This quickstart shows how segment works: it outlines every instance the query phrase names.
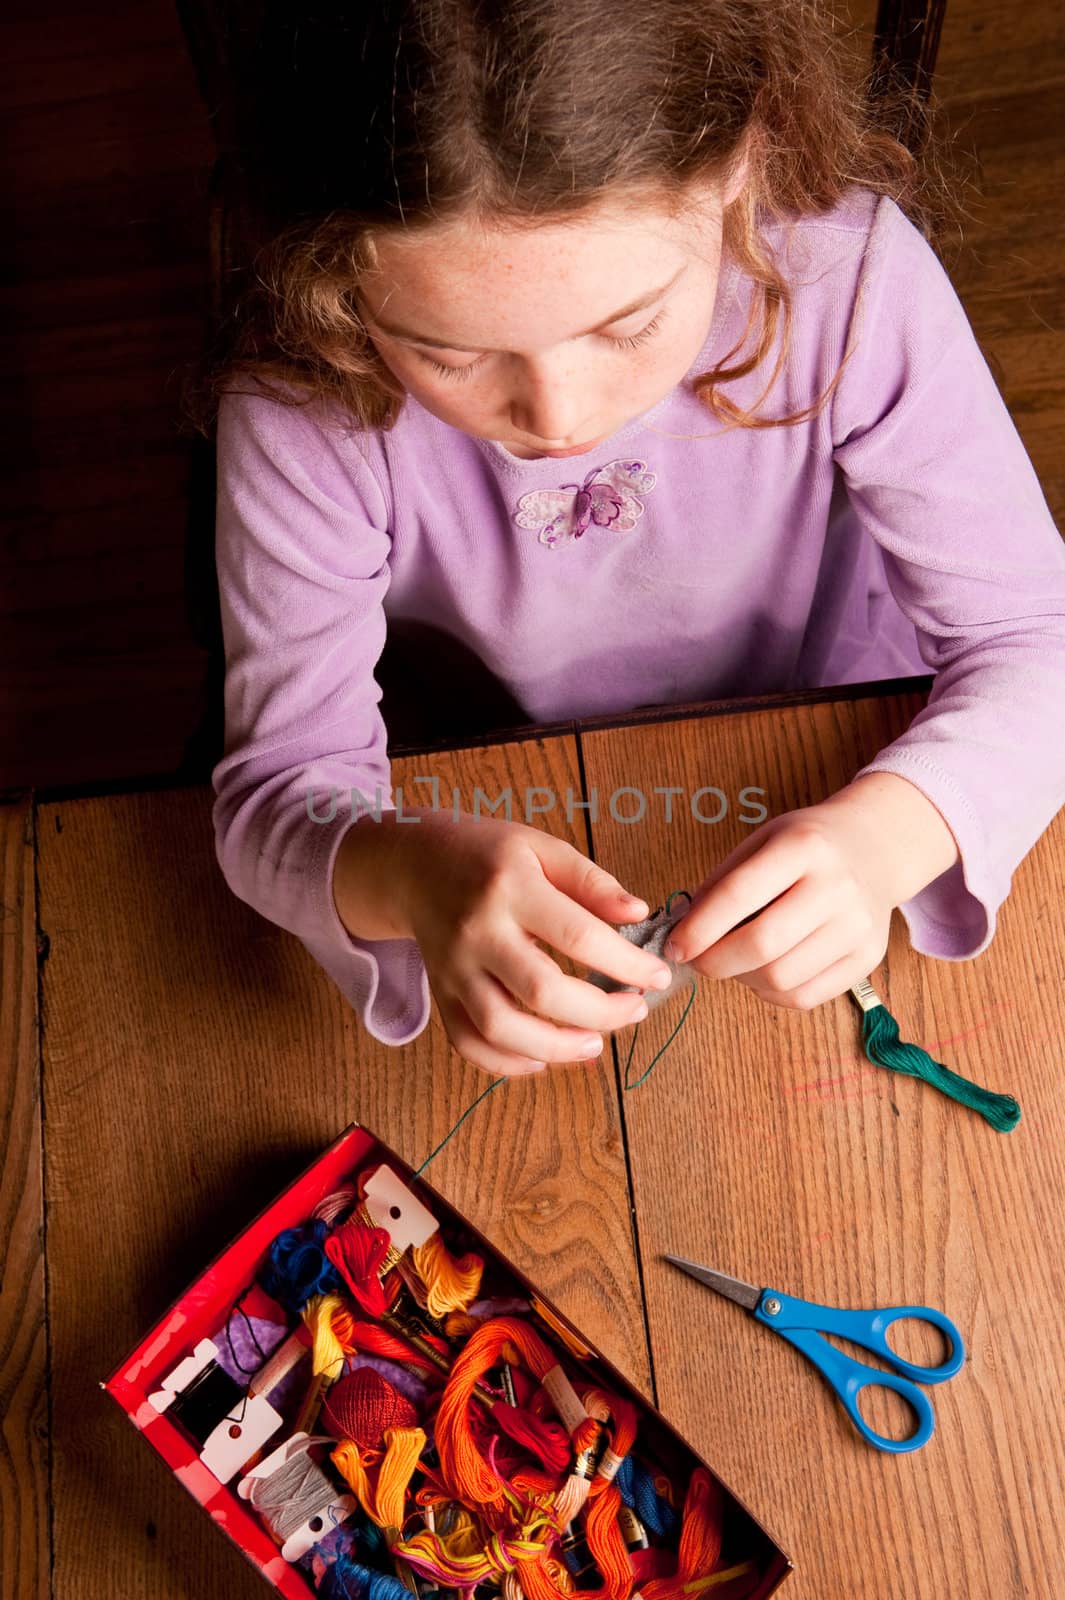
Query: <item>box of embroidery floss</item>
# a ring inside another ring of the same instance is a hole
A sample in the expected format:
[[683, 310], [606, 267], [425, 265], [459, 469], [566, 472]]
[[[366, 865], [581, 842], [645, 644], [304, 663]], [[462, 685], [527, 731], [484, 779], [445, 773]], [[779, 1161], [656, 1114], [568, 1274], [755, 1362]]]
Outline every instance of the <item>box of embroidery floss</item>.
[[694, 1600], [765, 1600], [791, 1568], [770, 1537], [669, 1423], [518, 1270], [398, 1156], [366, 1129], [354, 1124], [217, 1258], [108, 1379], [104, 1386], [196, 1499], [278, 1593], [296, 1600]]

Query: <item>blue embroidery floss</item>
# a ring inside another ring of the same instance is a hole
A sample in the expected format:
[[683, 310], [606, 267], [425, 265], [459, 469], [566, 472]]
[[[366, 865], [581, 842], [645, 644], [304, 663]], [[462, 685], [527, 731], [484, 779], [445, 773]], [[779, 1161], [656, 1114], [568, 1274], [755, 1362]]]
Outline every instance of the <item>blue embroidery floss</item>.
[[647, 1531], [659, 1537], [667, 1537], [673, 1534], [676, 1523], [676, 1511], [655, 1489], [652, 1473], [630, 1453], [624, 1459], [615, 1476], [614, 1481], [625, 1504], [633, 1509]]
[[[328, 1600], [364, 1600], [371, 1592], [371, 1580], [381, 1578], [388, 1584], [398, 1584], [401, 1594], [410, 1600], [410, 1592], [394, 1575], [364, 1564], [369, 1561], [387, 1562], [391, 1559], [383, 1530], [367, 1518], [333, 1527], [301, 1563], [311, 1571], [322, 1573], [316, 1582], [316, 1591]], [[388, 1589], [382, 1600], [401, 1600], [395, 1589]], [[423, 1600], [428, 1600], [428, 1594], [437, 1592], [422, 1590]], [[354, 1558], [356, 1549], [363, 1559], [362, 1563]]]
[[411, 1600], [411, 1593], [399, 1579], [389, 1574], [381, 1573], [360, 1564], [342, 1552], [324, 1574], [317, 1592], [327, 1600]]
[[267, 1292], [291, 1313], [298, 1315], [312, 1296], [339, 1293], [341, 1285], [339, 1275], [325, 1256], [323, 1246], [331, 1227], [324, 1219], [315, 1219], [299, 1227], [283, 1230], [271, 1244], [268, 1262], [261, 1276], [262, 1285]]

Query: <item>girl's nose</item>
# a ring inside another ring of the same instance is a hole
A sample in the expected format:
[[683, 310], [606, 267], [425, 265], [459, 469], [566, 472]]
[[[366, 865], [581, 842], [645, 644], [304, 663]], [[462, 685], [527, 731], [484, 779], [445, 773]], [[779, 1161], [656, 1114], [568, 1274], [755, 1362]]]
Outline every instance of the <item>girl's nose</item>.
[[552, 362], [542, 359], [536, 363], [526, 362], [516, 376], [509, 406], [510, 423], [517, 430], [547, 447], [563, 448], [570, 444], [578, 444], [595, 431], [595, 423], [590, 414], [593, 409], [580, 381], [579, 362], [572, 356]]

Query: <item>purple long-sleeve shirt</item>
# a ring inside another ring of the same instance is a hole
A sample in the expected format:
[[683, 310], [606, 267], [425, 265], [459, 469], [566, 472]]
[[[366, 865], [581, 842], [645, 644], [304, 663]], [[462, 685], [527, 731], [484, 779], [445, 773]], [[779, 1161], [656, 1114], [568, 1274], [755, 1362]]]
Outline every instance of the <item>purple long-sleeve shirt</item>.
[[[335, 411], [286, 407], [264, 396], [226, 395], [219, 416], [217, 558], [226, 651], [225, 753], [212, 773], [217, 856], [231, 890], [270, 920], [295, 934], [340, 987], [374, 1038], [401, 1046], [426, 1027], [431, 995], [417, 942], [350, 937], [332, 903], [333, 860], [348, 825], [376, 802], [395, 808], [376, 668], [390, 617], [430, 621], [468, 643], [536, 721], [933, 672], [931, 699], [906, 731], [860, 770], [894, 772], [913, 782], [942, 813], [958, 842], [960, 861], [901, 907], [916, 951], [945, 959], [968, 959], [987, 947], [1015, 868], [1065, 801], [1065, 550], [1030, 462], [946, 272], [923, 237], [892, 200], [855, 187], [827, 214], [768, 228], [792, 287], [794, 311], [789, 362], [759, 410], [781, 417], [815, 402], [852, 350], [831, 399], [811, 421], [772, 429], [725, 428], [693, 394], [689, 381], [734, 347], [745, 326], [751, 284], [726, 257], [705, 343], [684, 382], [585, 457], [526, 460], [442, 422], [409, 396], [393, 429], [358, 431]], [[778, 350], [724, 391], [737, 405], [756, 406]]]

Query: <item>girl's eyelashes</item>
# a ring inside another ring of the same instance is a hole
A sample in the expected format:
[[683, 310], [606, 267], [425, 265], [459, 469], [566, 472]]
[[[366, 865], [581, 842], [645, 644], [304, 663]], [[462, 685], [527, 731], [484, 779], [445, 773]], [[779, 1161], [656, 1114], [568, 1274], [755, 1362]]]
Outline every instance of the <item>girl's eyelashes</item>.
[[[480, 356], [473, 362], [460, 366], [448, 366], [421, 352], [415, 352], [436, 372], [448, 379], [461, 381], [469, 377], [486, 360], [485, 356]], [[658, 330], [664, 318], [664, 312], [661, 312], [636, 335], [621, 338], [605, 335], [599, 335], [612, 345], [627, 348], [634, 348], [653, 337]]]
[[629, 348], [636, 347], [653, 336], [658, 329], [664, 317], [664, 312], [661, 312], [636, 335], [623, 338], [610, 338], [610, 343]]
[[436, 372], [449, 379], [461, 380], [469, 377], [471, 373], [483, 363], [484, 356], [479, 357], [471, 363], [457, 367], [448, 366], [430, 357], [419, 351], [417, 354]]

